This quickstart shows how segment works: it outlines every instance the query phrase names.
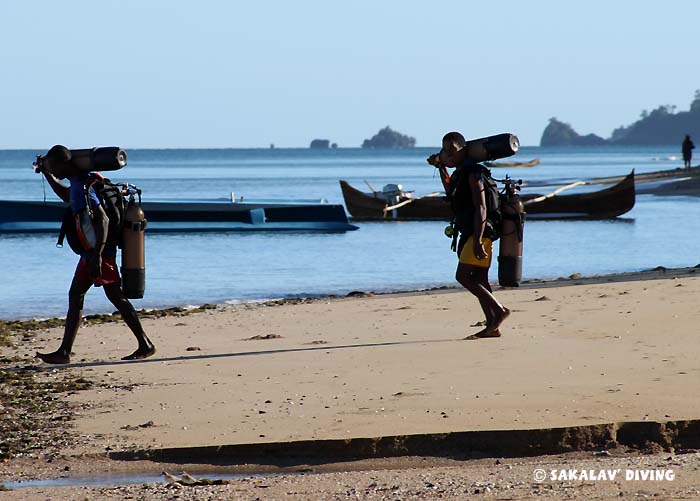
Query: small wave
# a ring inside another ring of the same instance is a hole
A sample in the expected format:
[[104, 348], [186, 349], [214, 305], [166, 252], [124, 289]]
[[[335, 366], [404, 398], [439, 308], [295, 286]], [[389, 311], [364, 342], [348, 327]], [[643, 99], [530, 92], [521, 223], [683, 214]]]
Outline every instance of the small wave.
[[270, 301], [276, 301], [284, 299], [288, 299], [283, 297], [274, 298], [269, 298], [247, 299], [234, 299], [224, 300], [224, 304], [230, 305], [247, 304], [253, 304], [264, 303]]

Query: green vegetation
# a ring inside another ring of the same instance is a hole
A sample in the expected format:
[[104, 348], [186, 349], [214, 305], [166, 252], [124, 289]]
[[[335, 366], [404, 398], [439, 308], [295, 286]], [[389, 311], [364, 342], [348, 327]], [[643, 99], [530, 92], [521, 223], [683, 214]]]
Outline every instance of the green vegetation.
[[643, 145], [680, 144], [683, 138], [687, 134], [694, 138], [700, 139], [700, 90], [697, 90], [688, 111], [676, 112], [676, 107], [669, 105], [660, 106], [650, 112], [646, 110], [642, 111], [639, 119], [630, 125], [617, 127], [607, 140], [593, 134], [589, 134], [585, 136], [580, 135], [568, 124], [559, 121], [555, 118], [551, 118], [543, 133], [540, 146], [556, 146], [602, 144], [625, 145]]
[[362, 148], [414, 148], [416, 142], [415, 138], [405, 135], [393, 130], [388, 126], [379, 130], [378, 133], [371, 138], [363, 140]]

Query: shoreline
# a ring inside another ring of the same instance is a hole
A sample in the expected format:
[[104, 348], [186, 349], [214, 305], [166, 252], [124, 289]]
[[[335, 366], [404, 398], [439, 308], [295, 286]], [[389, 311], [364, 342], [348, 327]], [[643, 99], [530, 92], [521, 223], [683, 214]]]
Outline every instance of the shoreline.
[[[164, 316], [182, 316], [207, 310], [217, 309], [221, 310], [248, 307], [294, 304], [350, 298], [354, 297], [415, 295], [433, 293], [465, 292], [460, 285], [441, 285], [424, 289], [414, 289], [383, 292], [355, 290], [344, 295], [332, 294], [281, 297], [270, 299], [255, 299], [233, 303], [226, 302], [222, 303], [181, 304], [151, 308], [143, 308], [136, 310], [141, 318], [158, 318]], [[518, 288], [502, 287], [496, 283], [491, 284], [495, 291], [525, 289], [535, 287], [555, 287], [576, 284], [592, 284], [616, 281], [627, 281], [650, 280], [668, 278], [669, 275], [690, 276], [700, 270], [700, 262], [697, 265], [677, 268], [667, 268], [662, 266], [636, 271], [586, 275], [575, 273], [570, 276], [544, 279], [536, 278], [524, 280]], [[47, 317], [35, 316], [28, 318], [0, 319], [0, 347], [4, 335], [11, 329], [23, 331], [63, 326], [64, 316]], [[104, 312], [85, 315], [82, 321], [88, 325], [123, 321], [116, 311], [111, 313]]]

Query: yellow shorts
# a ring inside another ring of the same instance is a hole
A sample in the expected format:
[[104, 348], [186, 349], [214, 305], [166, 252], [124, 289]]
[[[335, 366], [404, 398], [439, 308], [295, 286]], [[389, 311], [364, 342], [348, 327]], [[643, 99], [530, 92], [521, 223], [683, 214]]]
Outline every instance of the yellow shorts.
[[484, 267], [488, 268], [491, 264], [493, 247], [492, 242], [489, 238], [482, 237], [482, 243], [487, 255], [487, 257], [483, 259], [479, 259], [474, 255], [473, 244], [473, 236], [470, 236], [467, 240], [462, 249], [459, 256], [459, 262], [465, 264], [471, 265], [479, 267]]

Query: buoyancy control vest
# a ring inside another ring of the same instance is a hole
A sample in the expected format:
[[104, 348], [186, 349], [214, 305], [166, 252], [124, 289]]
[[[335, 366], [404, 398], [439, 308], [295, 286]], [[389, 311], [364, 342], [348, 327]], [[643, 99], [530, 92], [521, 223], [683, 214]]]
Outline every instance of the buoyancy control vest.
[[446, 194], [451, 206], [453, 214], [452, 226], [453, 250], [457, 250], [457, 243], [460, 233], [466, 237], [474, 233], [474, 206], [471, 189], [469, 185], [469, 175], [475, 172], [479, 173], [484, 189], [486, 209], [486, 225], [483, 236], [495, 241], [500, 237], [502, 219], [499, 193], [497, 183], [493, 178], [489, 169], [480, 164], [466, 164], [453, 172], [448, 190]]
[[125, 219], [126, 202], [122, 191], [122, 187], [112, 182], [98, 173], [91, 173], [88, 180], [84, 183], [83, 194], [85, 198], [85, 207], [75, 214], [71, 207], [67, 207], [63, 217], [57, 244], [61, 248], [65, 239], [76, 254], [82, 254], [93, 249], [96, 244], [96, 240], [93, 219], [93, 209], [90, 203], [89, 189], [93, 189], [109, 220], [108, 231], [106, 245], [122, 247], [122, 230]]

